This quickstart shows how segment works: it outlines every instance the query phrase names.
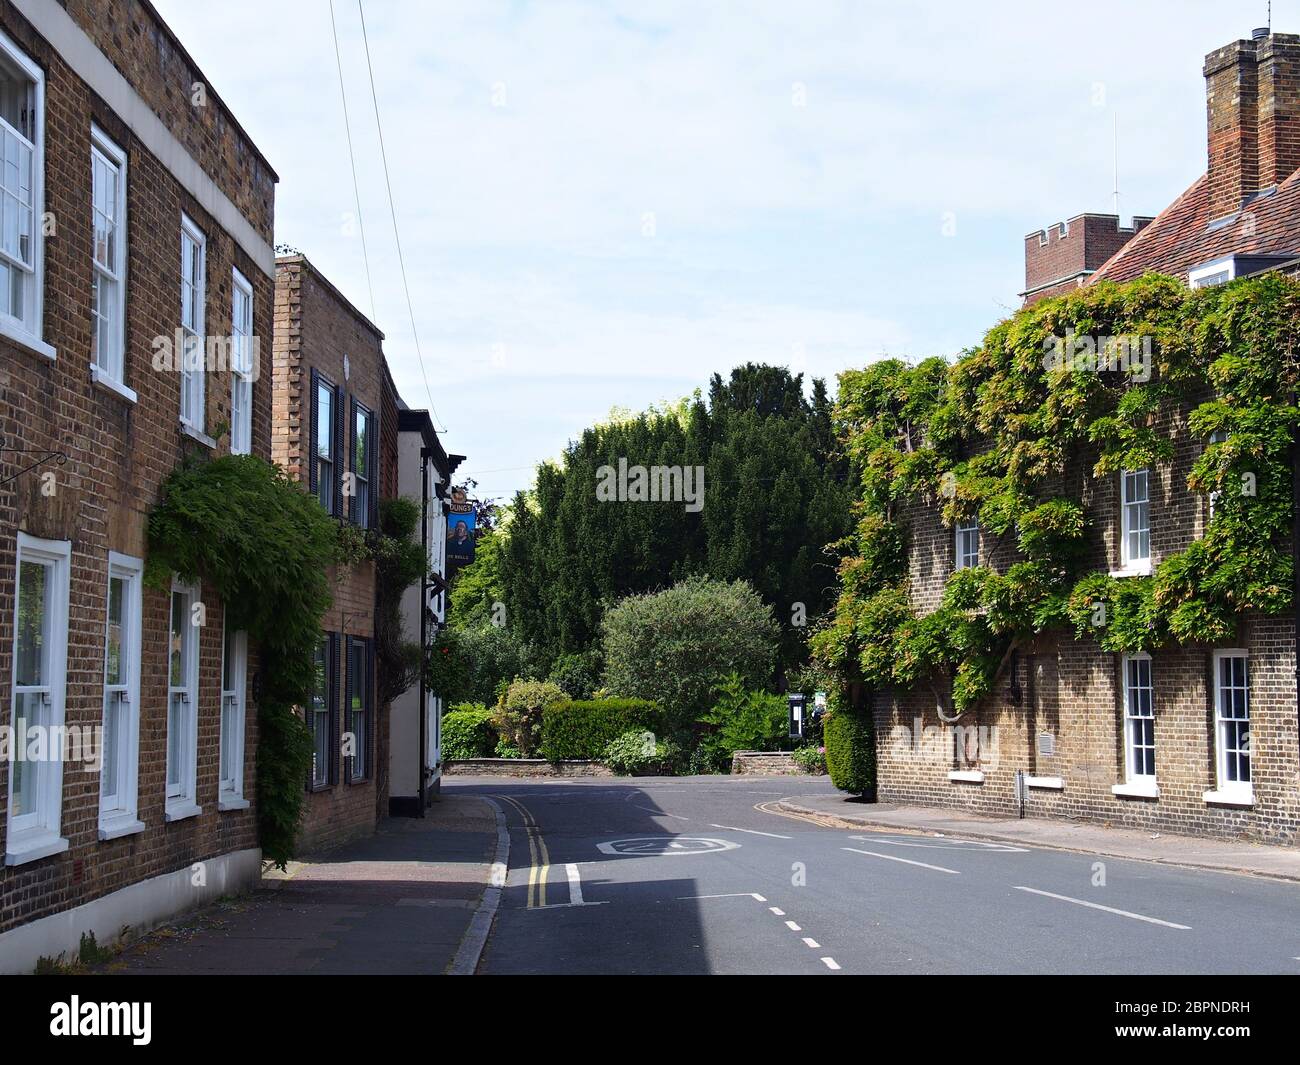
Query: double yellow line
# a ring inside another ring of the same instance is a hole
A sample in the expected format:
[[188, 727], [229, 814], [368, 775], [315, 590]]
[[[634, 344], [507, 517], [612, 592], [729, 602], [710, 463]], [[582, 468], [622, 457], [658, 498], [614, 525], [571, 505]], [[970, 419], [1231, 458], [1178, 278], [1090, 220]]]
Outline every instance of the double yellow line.
[[517, 801], [503, 794], [495, 797], [508, 803], [518, 811], [521, 816], [528, 839], [530, 852], [530, 864], [527, 901], [528, 908], [537, 908], [546, 906], [546, 896], [547, 882], [550, 865], [549, 853], [537, 822], [529, 811]]

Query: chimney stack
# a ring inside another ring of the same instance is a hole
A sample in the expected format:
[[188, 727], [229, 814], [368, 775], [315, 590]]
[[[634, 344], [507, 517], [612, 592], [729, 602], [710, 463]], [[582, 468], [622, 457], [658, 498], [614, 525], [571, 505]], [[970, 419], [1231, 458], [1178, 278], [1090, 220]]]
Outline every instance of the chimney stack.
[[1211, 221], [1235, 214], [1253, 196], [1280, 183], [1300, 167], [1300, 35], [1270, 33], [1267, 28], [1254, 29], [1252, 39], [1233, 42], [1206, 55], [1204, 69], [1207, 97], [1209, 214]]

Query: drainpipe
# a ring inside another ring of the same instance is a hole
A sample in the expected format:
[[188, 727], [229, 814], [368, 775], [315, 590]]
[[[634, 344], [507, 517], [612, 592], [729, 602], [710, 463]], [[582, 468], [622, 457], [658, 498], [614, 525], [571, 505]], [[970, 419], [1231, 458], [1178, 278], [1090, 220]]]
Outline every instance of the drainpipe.
[[421, 654], [419, 672], [419, 703], [418, 707], [419, 733], [418, 765], [419, 769], [418, 796], [418, 817], [425, 817], [428, 766], [426, 765], [427, 749], [427, 701], [425, 667], [428, 649], [428, 538], [428, 465], [430, 456], [429, 449], [421, 447], [421, 541], [425, 563], [422, 568], [420, 606], [420, 638]]

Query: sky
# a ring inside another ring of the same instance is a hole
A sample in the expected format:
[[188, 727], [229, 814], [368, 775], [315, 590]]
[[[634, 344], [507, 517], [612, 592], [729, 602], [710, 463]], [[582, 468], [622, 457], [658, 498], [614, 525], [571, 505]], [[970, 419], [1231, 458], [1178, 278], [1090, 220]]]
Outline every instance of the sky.
[[[706, 388], [710, 375], [755, 360], [827, 378], [886, 356], [911, 359], [960, 353], [1020, 303], [1024, 235], [1083, 211], [1113, 211], [1117, 129], [1121, 218], [1157, 213], [1205, 170], [1204, 54], [1265, 24], [1267, 0], [1097, 0], [1086, 5], [1003, 2], [781, 2], [362, 0], [397, 228], [394, 234], [357, 0], [333, 0], [339, 47], [336, 57], [329, 0], [153, 0], [207, 77], [278, 173], [275, 240], [301, 251], [386, 333], [385, 352], [406, 404], [432, 408], [447, 451], [469, 456], [458, 473], [477, 479], [479, 497], [507, 498], [531, 484], [534, 469], [616, 406], [638, 410]], [[1300, 33], [1300, 0], [1275, 0], [1273, 27]], [[339, 74], [340, 60], [360, 192], [354, 193]], [[407, 269], [414, 331], [397, 255], [398, 239]]]

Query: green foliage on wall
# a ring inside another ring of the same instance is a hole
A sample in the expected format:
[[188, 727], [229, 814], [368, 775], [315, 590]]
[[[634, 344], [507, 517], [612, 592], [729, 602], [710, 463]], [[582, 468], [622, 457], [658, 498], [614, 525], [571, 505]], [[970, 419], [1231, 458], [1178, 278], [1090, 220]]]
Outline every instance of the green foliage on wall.
[[174, 572], [187, 581], [202, 579], [222, 599], [229, 628], [246, 631], [258, 654], [257, 806], [261, 847], [265, 856], [282, 867], [292, 855], [312, 750], [309, 732], [295, 708], [306, 705], [315, 682], [314, 654], [322, 638], [321, 619], [332, 601], [326, 571], [339, 557], [338, 524], [281, 469], [253, 456], [224, 456], [208, 462], [188, 461], [169, 476], [149, 517], [146, 581], [155, 588], [168, 589]]
[[[1152, 275], [1123, 285], [1104, 283], [1028, 307], [989, 331], [982, 345], [950, 365], [933, 358], [913, 367], [893, 359], [841, 375], [835, 420], [840, 439], [862, 469], [857, 529], [841, 542], [840, 593], [835, 609], [812, 639], [816, 657], [841, 680], [905, 688], [925, 682], [959, 714], [990, 692], [1010, 652], [1046, 629], [1070, 629], [1112, 651], [1148, 650], [1172, 643], [1216, 643], [1233, 639], [1240, 617], [1251, 610], [1277, 614], [1292, 609], [1293, 559], [1287, 547], [1293, 508], [1291, 448], [1298, 417], [1295, 392], [1300, 364], [1300, 283], [1270, 274], [1191, 292], [1177, 279]], [[1172, 455], [1171, 424], [1204, 444], [1185, 486], [1194, 493], [1216, 493], [1215, 510], [1203, 537], [1164, 559], [1151, 577], [1116, 577], [1080, 569], [1090, 530], [1064, 479], [1081, 454], [1094, 454], [1093, 476], [1166, 464]], [[983, 567], [960, 570], [949, 578], [938, 610], [918, 617], [907, 601], [906, 505], [941, 506], [945, 522], [978, 518], [983, 534], [1014, 540], [1020, 558], [1002, 573]], [[1151, 373], [1099, 372], [1060, 354], [1053, 338], [1131, 337], [1151, 350]]]

